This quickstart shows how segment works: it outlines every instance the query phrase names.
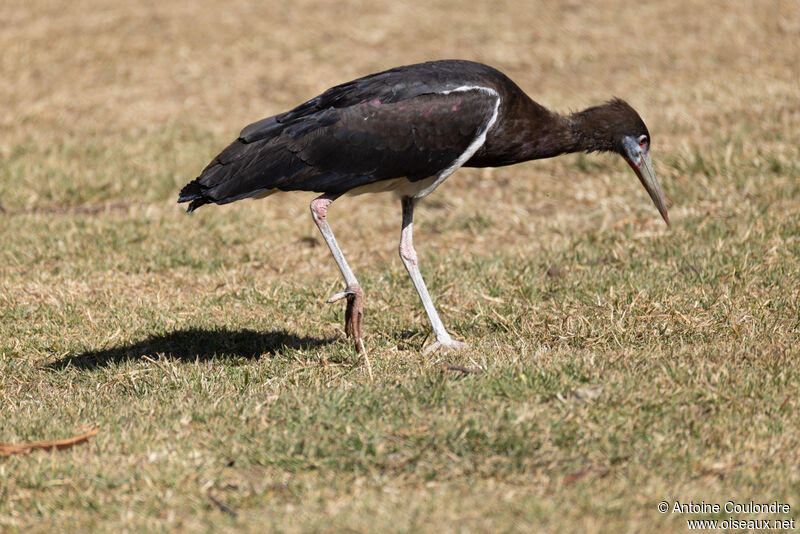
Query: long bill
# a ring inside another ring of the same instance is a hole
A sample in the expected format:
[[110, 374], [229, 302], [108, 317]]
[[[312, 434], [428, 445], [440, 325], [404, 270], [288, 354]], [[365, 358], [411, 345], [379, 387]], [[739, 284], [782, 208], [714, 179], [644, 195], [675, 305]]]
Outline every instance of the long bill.
[[649, 152], [640, 153], [636, 161], [627, 156], [625, 159], [634, 171], [667, 225], [671, 226], [663, 193], [655, 174]]

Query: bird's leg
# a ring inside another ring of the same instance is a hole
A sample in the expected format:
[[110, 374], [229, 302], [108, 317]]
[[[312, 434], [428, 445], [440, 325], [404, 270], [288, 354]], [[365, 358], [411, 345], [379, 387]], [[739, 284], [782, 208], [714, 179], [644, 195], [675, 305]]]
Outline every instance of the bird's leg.
[[363, 351], [364, 347], [361, 338], [361, 327], [363, 315], [363, 293], [338, 244], [331, 229], [326, 220], [328, 206], [341, 195], [337, 194], [324, 194], [312, 201], [310, 207], [313, 219], [325, 240], [346, 283], [345, 291], [337, 294], [326, 301], [330, 303], [343, 299], [347, 299], [347, 306], [345, 320], [345, 333], [354, 340], [356, 350]]
[[413, 237], [412, 233], [413, 223], [413, 210], [417, 199], [405, 196], [402, 200], [402, 227], [399, 254], [410, 276], [431, 323], [437, 341], [426, 348], [423, 353], [428, 353], [440, 349], [447, 350], [463, 348], [467, 344], [452, 339], [446, 330], [434, 306], [419, 270], [417, 255], [413, 245]]

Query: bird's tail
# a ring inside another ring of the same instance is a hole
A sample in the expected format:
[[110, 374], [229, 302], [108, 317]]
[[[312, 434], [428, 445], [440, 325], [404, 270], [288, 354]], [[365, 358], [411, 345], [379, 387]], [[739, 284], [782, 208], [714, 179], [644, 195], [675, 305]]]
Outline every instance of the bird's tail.
[[190, 213], [199, 207], [210, 202], [204, 197], [201, 185], [197, 178], [183, 187], [179, 195], [178, 203], [191, 202], [187, 209], [187, 213]]
[[191, 212], [203, 205], [211, 203], [224, 204], [246, 198], [257, 197], [281, 186], [286, 179], [292, 177], [307, 166], [302, 160], [295, 158], [293, 153], [286, 149], [285, 145], [270, 138], [265, 138], [247, 144], [241, 139], [237, 139], [214, 158], [198, 177], [186, 185], [180, 192], [178, 203], [191, 202], [187, 210]]

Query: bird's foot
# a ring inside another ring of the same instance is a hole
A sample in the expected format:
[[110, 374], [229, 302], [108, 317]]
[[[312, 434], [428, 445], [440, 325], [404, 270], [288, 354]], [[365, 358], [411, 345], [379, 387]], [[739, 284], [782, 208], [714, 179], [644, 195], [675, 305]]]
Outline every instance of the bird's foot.
[[429, 354], [440, 351], [445, 352], [456, 351], [468, 348], [469, 344], [451, 339], [449, 336], [447, 338], [437, 339], [437, 341], [428, 346], [423, 350], [423, 354]]
[[361, 328], [363, 317], [363, 292], [360, 287], [356, 285], [347, 287], [344, 292], [339, 293], [326, 300], [329, 304], [343, 299], [347, 299], [347, 305], [345, 317], [345, 332], [347, 336], [352, 338], [356, 349], [359, 353], [364, 351], [364, 345], [361, 336]]

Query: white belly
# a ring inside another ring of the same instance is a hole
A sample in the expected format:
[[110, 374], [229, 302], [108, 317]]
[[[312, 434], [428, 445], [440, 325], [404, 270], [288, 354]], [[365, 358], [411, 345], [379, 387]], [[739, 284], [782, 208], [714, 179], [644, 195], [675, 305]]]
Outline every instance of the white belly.
[[422, 198], [432, 191], [438, 183], [437, 182], [439, 175], [412, 182], [404, 177], [387, 180], [383, 180], [355, 188], [345, 194], [354, 196], [369, 193], [394, 192], [399, 198], [408, 197]]

